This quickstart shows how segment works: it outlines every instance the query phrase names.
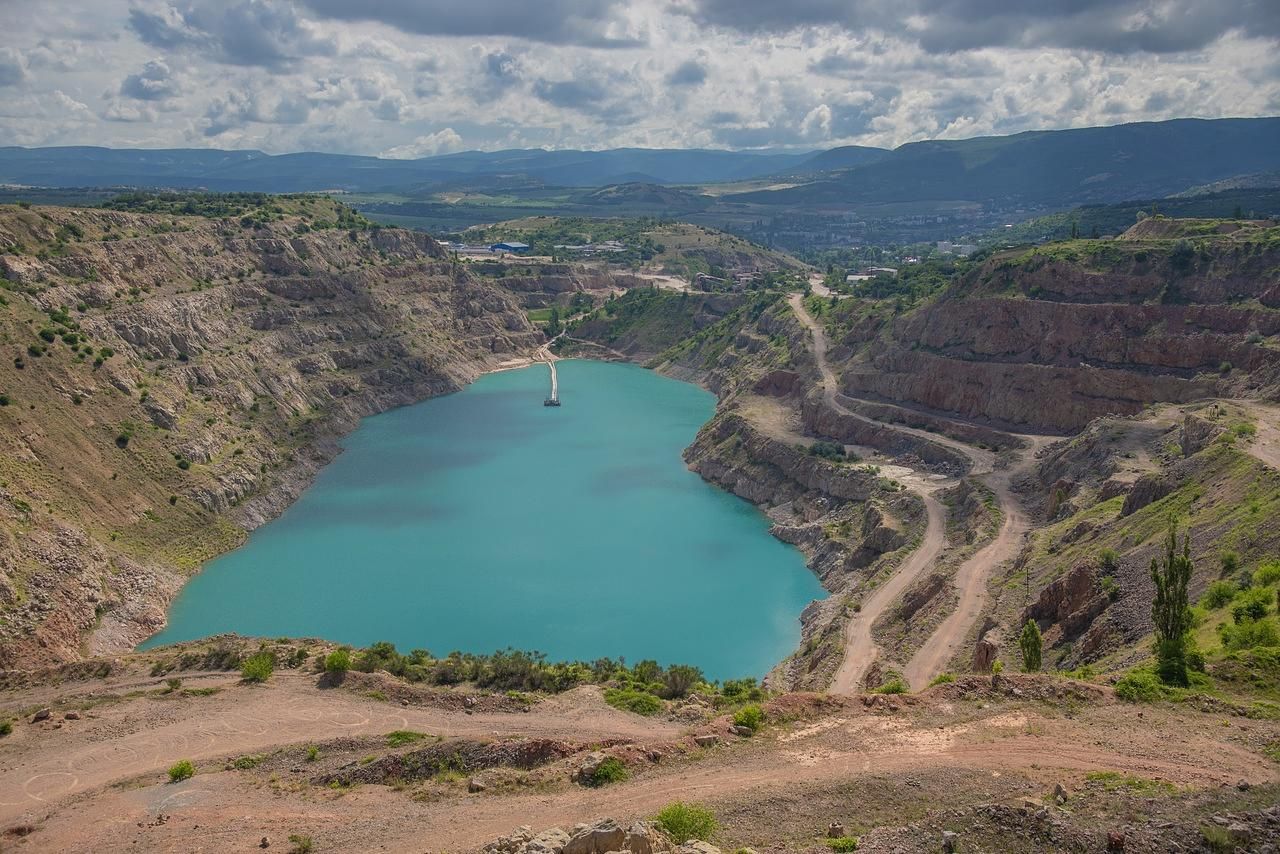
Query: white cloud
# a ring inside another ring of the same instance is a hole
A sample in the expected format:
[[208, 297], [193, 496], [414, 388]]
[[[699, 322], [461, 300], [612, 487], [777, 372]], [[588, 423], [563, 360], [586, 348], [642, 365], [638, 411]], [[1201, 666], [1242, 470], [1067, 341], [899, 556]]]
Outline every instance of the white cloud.
[[418, 137], [412, 142], [385, 150], [378, 156], [394, 159], [413, 159], [460, 151], [465, 147], [461, 136], [450, 126], [434, 133]]
[[[1150, 7], [1183, 11], [1130, 21], [1137, 34], [1106, 30], [1114, 16], [1104, 0], [1080, 0], [1104, 10], [1090, 21], [1066, 9], [1026, 10], [993, 23], [956, 17], [979, 0], [808, 0], [791, 6], [723, 0], [550, 0], [550, 6], [490, 0], [454, 5], [435, 0], [113, 0], [44, 0], [40, 15], [15, 16], [6, 37], [0, 56], [0, 137], [9, 143], [251, 147], [274, 152], [314, 149], [408, 157], [466, 148], [655, 146], [804, 148], [852, 143], [889, 146], [934, 136], [960, 136], [1199, 115], [1259, 115], [1280, 111], [1280, 17], [1265, 2], [1233, 21], [1229, 13], [1241, 0], [1165, 0]], [[1146, 0], [1115, 0], [1124, 9]], [[852, 8], [864, 25], [849, 26]]]

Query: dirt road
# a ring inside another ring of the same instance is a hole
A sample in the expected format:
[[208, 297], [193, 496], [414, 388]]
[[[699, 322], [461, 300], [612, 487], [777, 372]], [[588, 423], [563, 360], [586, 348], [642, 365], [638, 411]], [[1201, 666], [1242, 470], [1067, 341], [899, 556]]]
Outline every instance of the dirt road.
[[[842, 404], [837, 378], [826, 357], [828, 347], [824, 329], [808, 311], [800, 294], [789, 297], [791, 308], [812, 334], [815, 359], [823, 382], [824, 398], [828, 406], [838, 412], [954, 449], [972, 461], [970, 475], [979, 478], [995, 493], [1002, 515], [1002, 524], [994, 539], [962, 564], [953, 579], [960, 598], [955, 608], [909, 661], [904, 675], [913, 690], [922, 689], [957, 654], [988, 603], [987, 585], [994, 569], [1017, 554], [1029, 529], [1029, 520], [1009, 486], [1012, 478], [1034, 462], [1036, 452], [1055, 437], [1020, 434], [1026, 445], [1013, 469], [996, 470], [996, 454], [939, 434], [887, 422], [880, 422], [855, 412]], [[870, 635], [870, 625], [893, 604], [914, 578], [930, 566], [942, 547], [945, 520], [927, 488], [917, 480], [905, 479], [904, 483], [923, 498], [929, 511], [929, 523], [919, 549], [884, 585], [863, 604], [863, 610], [850, 622], [844, 659], [830, 690], [844, 692], [857, 691], [857, 684], [878, 654]]]
[[916, 578], [936, 560], [945, 543], [945, 507], [929, 492], [920, 492], [927, 511], [927, 526], [919, 545], [886, 582], [877, 587], [861, 604], [860, 610], [851, 617], [846, 627], [844, 659], [827, 689], [833, 694], [857, 694], [863, 689], [862, 680], [881, 652], [872, 637], [872, 626], [876, 619], [891, 608]]
[[[465, 782], [431, 783], [416, 795], [413, 787], [370, 785], [335, 789], [309, 783], [313, 768], [285, 760], [266, 769], [224, 769], [224, 761], [249, 752], [270, 757], [277, 747], [318, 743], [328, 767], [356, 767], [380, 748], [352, 737], [408, 728], [439, 735], [496, 738], [534, 735], [583, 741], [623, 738], [644, 745], [680, 737], [685, 725], [633, 716], [604, 706], [596, 689], [580, 689], [543, 702], [526, 714], [478, 714], [403, 707], [343, 689], [319, 690], [312, 675], [280, 674], [263, 687], [240, 686], [224, 674], [222, 691], [209, 697], [141, 697], [94, 708], [59, 729], [21, 724], [10, 738], [0, 779], [5, 825], [35, 828], [23, 844], [47, 851], [221, 851], [254, 849], [264, 836], [283, 851], [289, 833], [312, 835], [323, 851], [469, 851], [522, 823], [543, 828], [612, 816], [624, 821], [650, 815], [676, 798], [705, 802], [766, 827], [787, 819], [769, 809], [770, 799], [797, 788], [830, 795], [829, 804], [847, 803], [850, 782], [868, 779], [882, 789], [894, 775], [943, 779], [977, 802], [1008, 783], [1010, 795], [1048, 792], [1055, 782], [1079, 780], [1086, 771], [1115, 771], [1194, 787], [1276, 779], [1277, 769], [1260, 753], [1248, 750], [1210, 714], [1092, 700], [1066, 717], [1054, 705], [1032, 700], [972, 702], [934, 693], [884, 712], [850, 699], [800, 721], [778, 725], [753, 739], [732, 739], [688, 758], [673, 755], [636, 769], [630, 781], [596, 790], [561, 782], [468, 794]], [[164, 769], [181, 757], [199, 765], [197, 776], [178, 784], [164, 783]], [[1163, 732], [1178, 725], [1182, 735], [1171, 744]]]
[[1255, 418], [1256, 435], [1247, 447], [1248, 453], [1271, 468], [1280, 470], [1280, 408], [1270, 406], [1252, 401], [1234, 401], [1245, 406]]
[[569, 729], [584, 738], [665, 738], [680, 731], [676, 726], [618, 712], [587, 692], [571, 692], [551, 700], [547, 715], [509, 714], [464, 715], [434, 708], [405, 708], [371, 700], [343, 690], [316, 691], [314, 677], [279, 673], [266, 690], [239, 685], [237, 678], [226, 675], [185, 681], [187, 687], [220, 687], [220, 694], [207, 697], [158, 696], [123, 704], [114, 703], [93, 709], [94, 725], [69, 720], [51, 736], [20, 726], [4, 741], [5, 757], [0, 770], [0, 822], [11, 821], [47, 803], [167, 767], [181, 757], [197, 762], [219, 756], [257, 753], [278, 744], [328, 740], [344, 736], [380, 734], [399, 729], [488, 737], [499, 730], [534, 735], [561, 735]]

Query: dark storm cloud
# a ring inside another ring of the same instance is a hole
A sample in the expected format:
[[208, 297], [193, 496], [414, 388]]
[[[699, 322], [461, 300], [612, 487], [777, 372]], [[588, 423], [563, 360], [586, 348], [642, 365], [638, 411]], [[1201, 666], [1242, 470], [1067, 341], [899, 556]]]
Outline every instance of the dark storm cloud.
[[283, 0], [242, 0], [226, 3], [215, 0], [190, 0], [151, 8], [131, 8], [129, 15], [129, 25], [143, 42], [151, 46], [169, 50], [182, 48], [196, 50], [226, 64], [275, 68], [286, 67], [307, 56], [330, 56], [336, 54], [336, 44], [330, 39], [317, 36], [298, 15], [293, 5]]
[[839, 26], [855, 32], [871, 30], [891, 33], [916, 42], [929, 52], [944, 53], [986, 47], [1054, 47], [1096, 50], [1119, 54], [1137, 52], [1170, 53], [1199, 49], [1232, 31], [1265, 38], [1280, 38], [1280, 3], [1275, 0], [1021, 0], [1015, 4], [1004, 0], [799, 0], [783, 5], [771, 0], [687, 0], [683, 8], [696, 22], [746, 32], [784, 32], [807, 26]]
[[536, 2], [512, 2], [504, 0], [370, 0], [300, 0], [314, 14], [340, 20], [381, 22], [408, 33], [447, 36], [498, 36], [517, 37], [554, 44], [573, 44], [605, 47], [635, 45], [638, 39], [614, 32], [627, 3], [620, 0], [540, 0]]
[[706, 67], [696, 60], [688, 60], [679, 66], [667, 76], [666, 80], [669, 85], [680, 87], [697, 86], [705, 82], [708, 74]]
[[480, 57], [477, 73], [470, 75], [468, 79], [470, 94], [479, 102], [494, 101], [506, 92], [523, 87], [523, 73], [518, 58], [505, 50], [500, 49], [482, 53]]
[[153, 60], [146, 63], [140, 72], [128, 76], [122, 81], [119, 91], [120, 95], [138, 100], [157, 101], [164, 100], [179, 94], [178, 87], [167, 64], [160, 60]]

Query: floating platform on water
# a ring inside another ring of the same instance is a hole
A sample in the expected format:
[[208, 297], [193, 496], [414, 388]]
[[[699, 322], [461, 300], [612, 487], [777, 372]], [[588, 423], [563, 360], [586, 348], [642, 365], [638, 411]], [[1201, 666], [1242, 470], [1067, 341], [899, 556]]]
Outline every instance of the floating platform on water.
[[551, 406], [557, 407], [561, 406], [561, 402], [556, 398], [549, 398], [544, 401], [544, 406], [553, 407]]

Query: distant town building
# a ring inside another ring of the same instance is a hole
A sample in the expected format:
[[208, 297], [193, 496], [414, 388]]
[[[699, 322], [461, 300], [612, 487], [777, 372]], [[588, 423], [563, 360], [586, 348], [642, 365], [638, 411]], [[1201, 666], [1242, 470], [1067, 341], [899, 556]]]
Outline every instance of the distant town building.
[[972, 254], [977, 251], [977, 246], [973, 244], [956, 244], [949, 241], [938, 241], [935, 245], [938, 252], [944, 254], [950, 254], [964, 257]]
[[490, 245], [491, 252], [506, 252], [514, 254], [526, 254], [530, 249], [530, 245], [519, 242], [501, 242]]
[[625, 252], [628, 248], [621, 241], [610, 240], [599, 243], [577, 244], [557, 244], [553, 248], [559, 251], [569, 252], [586, 256], [600, 254]]

